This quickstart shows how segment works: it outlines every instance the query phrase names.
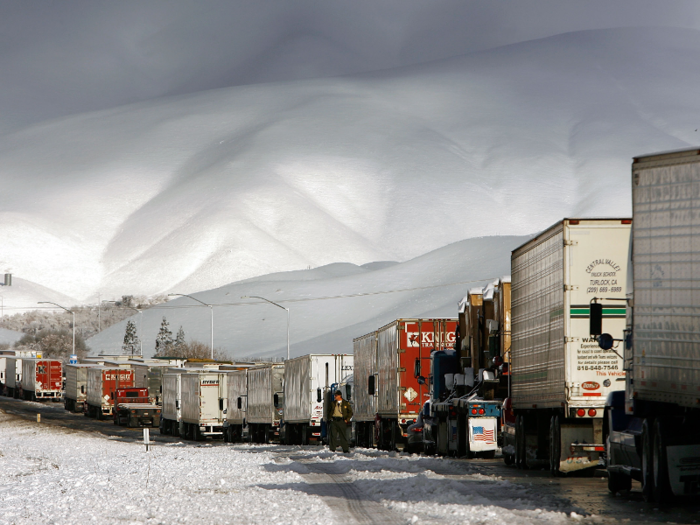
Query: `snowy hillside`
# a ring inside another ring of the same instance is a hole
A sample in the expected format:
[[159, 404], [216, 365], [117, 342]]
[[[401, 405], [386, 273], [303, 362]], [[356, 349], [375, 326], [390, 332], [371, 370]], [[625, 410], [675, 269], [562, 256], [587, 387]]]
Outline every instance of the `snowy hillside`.
[[[0, 293], [3, 315], [13, 315], [24, 311], [45, 308], [54, 309], [49, 305], [39, 305], [38, 302], [53, 302], [69, 308], [79, 304], [78, 300], [67, 295], [57, 292], [51, 288], [34, 283], [17, 277], [13, 277], [12, 286], [4, 286], [0, 288]], [[61, 308], [55, 308], [56, 311], [60, 312]]]
[[630, 214], [629, 165], [632, 155], [699, 144], [700, 104], [694, 90], [699, 81], [700, 31], [644, 28], [576, 32], [517, 44], [445, 60], [362, 75], [242, 86], [169, 98], [43, 123], [19, 132], [0, 136], [0, 168], [4, 185], [0, 197], [1, 269], [83, 300], [105, 295], [195, 292], [266, 273], [316, 267], [339, 261], [361, 264], [379, 260], [403, 261], [469, 236], [530, 234], [567, 215], [617, 216]]
[[[336, 264], [312, 270], [273, 274], [251, 279], [193, 295], [200, 300], [214, 306], [215, 347], [223, 349], [230, 357], [286, 356], [286, 312], [272, 305], [253, 299], [241, 299], [242, 296], [261, 296], [290, 308], [292, 356], [314, 353], [352, 353], [352, 339], [378, 328], [394, 319], [402, 317], [457, 317], [457, 304], [467, 289], [510, 273], [510, 251], [525, 241], [528, 237], [490, 237], [461, 241], [401, 264], [377, 263], [362, 267], [349, 264]], [[178, 298], [143, 312], [144, 355], [151, 355], [162, 318], [166, 317], [174, 334], [182, 325], [188, 340], [196, 339], [208, 345], [210, 341], [210, 310], [188, 298]], [[125, 321], [110, 327], [87, 341], [94, 353], [120, 353], [125, 330]], [[141, 322], [138, 314], [131, 318], [137, 325]]]

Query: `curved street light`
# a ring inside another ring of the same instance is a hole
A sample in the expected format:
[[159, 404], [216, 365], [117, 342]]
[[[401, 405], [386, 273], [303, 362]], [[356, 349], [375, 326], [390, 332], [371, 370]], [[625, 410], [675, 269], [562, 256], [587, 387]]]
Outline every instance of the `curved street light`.
[[251, 298], [255, 298], [260, 299], [276, 306], [282, 309], [287, 311], [287, 360], [291, 359], [290, 358], [290, 312], [289, 308], [284, 307], [275, 302], [272, 301], [260, 296], [241, 296], [241, 299]]
[[214, 360], [214, 322], [213, 309], [213, 305], [205, 303], [202, 301], [192, 296], [185, 294], [171, 293], [167, 296], [178, 296], [187, 297], [196, 301], [210, 308], [211, 316], [211, 359]]
[[[140, 345], [140, 354], [143, 358], [143, 340], [142, 327], [143, 313], [140, 309], [130, 306], [122, 304], [122, 307], [132, 309], [140, 314], [139, 325], [139, 334], [138, 334]], [[102, 300], [100, 304], [105, 302], [109, 303], [120, 304], [119, 301], [106, 300]], [[132, 354], [133, 356], [133, 349]]]
[[75, 312], [64, 307], [56, 303], [51, 302], [47, 302], [38, 302], [38, 304], [50, 304], [58, 307], [72, 314], [72, 354], [75, 355]]

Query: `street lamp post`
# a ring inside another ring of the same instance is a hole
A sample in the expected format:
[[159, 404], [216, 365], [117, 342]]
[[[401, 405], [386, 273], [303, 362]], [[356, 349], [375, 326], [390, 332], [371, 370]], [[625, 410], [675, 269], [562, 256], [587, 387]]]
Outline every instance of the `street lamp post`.
[[167, 296], [178, 296], [187, 297], [196, 301], [210, 308], [211, 318], [211, 359], [214, 360], [214, 322], [213, 309], [213, 305], [205, 303], [202, 301], [196, 298], [186, 294], [171, 293]]
[[260, 296], [242, 296], [241, 299], [250, 298], [255, 298], [260, 299], [276, 306], [284, 310], [286, 310], [287, 314], [287, 360], [291, 359], [290, 358], [290, 309], [282, 306], [277, 303]]
[[72, 354], [75, 355], [75, 312], [55, 303], [51, 302], [38, 302], [38, 304], [50, 304], [58, 307], [72, 314]]
[[[126, 305], [122, 305], [125, 307], [136, 311], [140, 314], [139, 319], [139, 334], [140, 350], [140, 354], [143, 358], [143, 336], [142, 332], [143, 316], [143, 311], [137, 308]], [[119, 301], [103, 300], [100, 304], [103, 302], [113, 303], [116, 304], [120, 304]], [[133, 356], [133, 349], [132, 354]]]

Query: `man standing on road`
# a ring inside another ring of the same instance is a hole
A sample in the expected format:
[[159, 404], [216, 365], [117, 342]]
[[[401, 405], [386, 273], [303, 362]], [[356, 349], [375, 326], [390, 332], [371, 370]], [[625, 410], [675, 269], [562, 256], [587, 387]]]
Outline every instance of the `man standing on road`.
[[349, 447], [347, 439], [347, 427], [353, 414], [352, 409], [348, 401], [343, 399], [341, 391], [337, 390], [334, 395], [335, 401], [329, 408], [328, 418], [330, 421], [329, 447], [331, 452], [335, 452], [338, 445], [340, 445], [344, 453], [349, 452]]

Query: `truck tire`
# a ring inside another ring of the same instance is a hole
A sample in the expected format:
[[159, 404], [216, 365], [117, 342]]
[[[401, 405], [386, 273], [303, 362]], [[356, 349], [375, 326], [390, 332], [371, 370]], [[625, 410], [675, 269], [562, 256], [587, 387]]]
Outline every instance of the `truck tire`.
[[612, 495], [622, 491], [627, 491], [631, 490], [632, 480], [630, 477], [618, 472], [614, 472], [608, 471], [608, 488]]
[[515, 464], [518, 469], [526, 469], [525, 454], [525, 446], [524, 423], [522, 414], [516, 416], [515, 431]]
[[665, 505], [671, 502], [673, 498], [668, 472], [668, 463], [667, 458], [665, 433], [669, 424], [665, 419], [659, 418], [654, 422], [653, 457], [654, 498], [657, 505]]
[[652, 430], [649, 419], [645, 419], [642, 426], [642, 492], [645, 501], [652, 502], [654, 498], [653, 454], [653, 439]]
[[560, 475], [561, 442], [561, 429], [559, 415], [555, 415], [551, 417], [550, 423], [549, 444], [549, 463], [551, 475], [556, 477]]

